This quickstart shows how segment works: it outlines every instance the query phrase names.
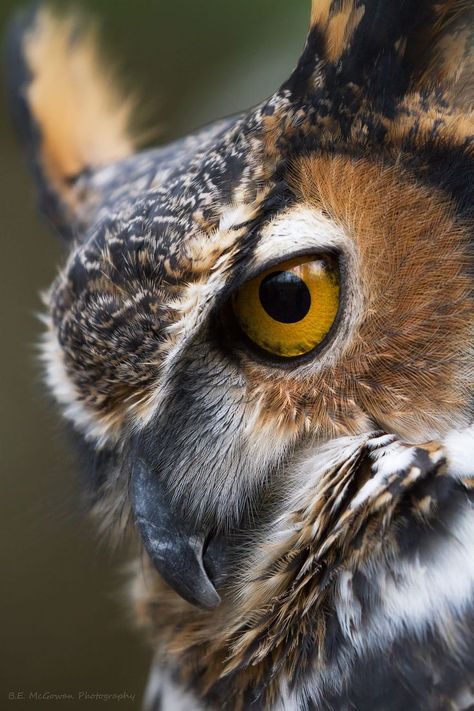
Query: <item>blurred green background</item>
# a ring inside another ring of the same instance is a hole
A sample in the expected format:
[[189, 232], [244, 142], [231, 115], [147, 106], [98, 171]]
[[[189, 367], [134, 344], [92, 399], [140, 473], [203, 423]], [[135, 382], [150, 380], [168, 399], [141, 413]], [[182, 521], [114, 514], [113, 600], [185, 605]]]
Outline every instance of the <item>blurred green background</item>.
[[[109, 703], [109, 707], [139, 708], [149, 661], [148, 651], [127, 618], [125, 599], [124, 550], [112, 554], [96, 535], [80, 507], [78, 475], [62, 437], [59, 419], [43, 388], [35, 351], [41, 328], [35, 314], [42, 308], [38, 293], [50, 284], [62, 255], [61, 246], [36, 215], [34, 192], [3, 101], [0, 113], [0, 220], [1, 234], [0, 271], [2, 341], [0, 435], [0, 519], [3, 533], [0, 537], [1, 609], [0, 710], [35, 706], [74, 709], [96, 708], [102, 703], [78, 700], [79, 691], [110, 693], [125, 691], [135, 697], [135, 702]], [[241, 0], [237, 2], [182, 0], [78, 0], [74, 5], [88, 10], [101, 21], [106, 55], [118, 60], [128, 86], [139, 90], [164, 142], [212, 120], [250, 106], [271, 93], [290, 74], [304, 42], [309, 13], [310, 0]], [[71, 693], [77, 700], [57, 702], [9, 701], [8, 693]], [[0, 28], [3, 33], [9, 18], [26, 3], [13, 0], [0, 0]]]

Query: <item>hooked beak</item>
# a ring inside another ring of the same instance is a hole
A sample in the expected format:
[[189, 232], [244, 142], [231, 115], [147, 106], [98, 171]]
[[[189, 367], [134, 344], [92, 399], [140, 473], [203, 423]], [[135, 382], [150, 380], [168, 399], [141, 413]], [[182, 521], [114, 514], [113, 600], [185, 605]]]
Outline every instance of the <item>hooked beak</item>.
[[171, 505], [171, 495], [158, 476], [147, 465], [142, 459], [136, 459], [132, 475], [132, 505], [135, 520], [143, 540], [145, 548], [152, 561], [168, 585], [187, 601], [192, 604], [211, 611], [219, 605], [221, 600], [206, 570], [204, 563], [205, 546], [210, 532], [196, 531]]

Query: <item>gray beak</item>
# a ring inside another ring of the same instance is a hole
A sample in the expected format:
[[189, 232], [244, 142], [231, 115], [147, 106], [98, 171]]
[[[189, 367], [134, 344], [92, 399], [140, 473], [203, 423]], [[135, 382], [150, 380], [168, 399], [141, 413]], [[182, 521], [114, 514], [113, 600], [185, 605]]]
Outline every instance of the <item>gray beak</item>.
[[208, 533], [195, 531], [177, 511], [173, 510], [171, 504], [171, 496], [155, 472], [151, 470], [143, 460], [136, 459], [132, 474], [132, 504], [135, 521], [140, 532], [147, 553], [167, 584], [189, 603], [210, 610], [217, 607], [221, 600], [204, 566], [204, 554]]

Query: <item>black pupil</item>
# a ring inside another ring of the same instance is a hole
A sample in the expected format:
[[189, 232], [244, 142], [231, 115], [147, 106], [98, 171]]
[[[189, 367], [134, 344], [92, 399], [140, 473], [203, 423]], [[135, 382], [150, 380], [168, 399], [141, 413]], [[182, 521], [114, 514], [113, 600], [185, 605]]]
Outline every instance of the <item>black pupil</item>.
[[276, 271], [264, 278], [259, 286], [259, 296], [261, 303], [267, 314], [275, 320], [282, 323], [295, 323], [301, 321], [309, 312], [311, 305], [311, 296], [308, 288], [302, 279], [292, 272], [284, 271]]

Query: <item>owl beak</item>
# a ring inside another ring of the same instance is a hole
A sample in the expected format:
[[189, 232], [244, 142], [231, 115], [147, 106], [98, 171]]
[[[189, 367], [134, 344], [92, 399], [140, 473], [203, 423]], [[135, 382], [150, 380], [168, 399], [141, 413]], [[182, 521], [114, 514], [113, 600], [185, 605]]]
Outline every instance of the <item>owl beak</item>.
[[132, 475], [132, 503], [135, 520], [146, 550], [152, 561], [168, 585], [183, 598], [190, 603], [208, 610], [215, 609], [220, 603], [220, 598], [204, 566], [204, 554], [208, 534], [194, 530], [177, 511], [172, 508], [171, 496], [154, 471], [142, 459], [136, 459]]

